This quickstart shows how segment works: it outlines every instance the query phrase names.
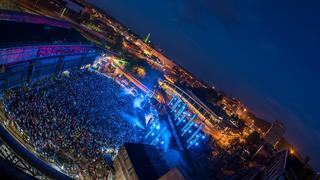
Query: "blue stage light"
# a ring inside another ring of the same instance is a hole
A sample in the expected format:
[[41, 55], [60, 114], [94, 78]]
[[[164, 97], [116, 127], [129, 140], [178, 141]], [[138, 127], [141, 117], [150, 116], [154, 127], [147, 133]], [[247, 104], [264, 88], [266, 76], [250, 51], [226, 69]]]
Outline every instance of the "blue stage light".
[[197, 146], [198, 146], [198, 143], [194, 144]]
[[191, 130], [189, 130], [189, 133], [191, 133]]
[[154, 136], [154, 133], [150, 134], [153, 136]]
[[202, 139], [206, 138], [204, 137], [206, 136], [202, 136]]
[[161, 144], [164, 144], [164, 141], [161, 141]]

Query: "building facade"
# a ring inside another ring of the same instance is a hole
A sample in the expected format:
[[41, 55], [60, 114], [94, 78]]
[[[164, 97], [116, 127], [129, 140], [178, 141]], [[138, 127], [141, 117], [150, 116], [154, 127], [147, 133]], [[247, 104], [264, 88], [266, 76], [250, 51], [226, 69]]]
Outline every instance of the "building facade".
[[177, 167], [170, 168], [170, 166], [166, 161], [160, 150], [155, 147], [151, 145], [131, 143], [125, 143], [120, 149], [116, 157], [113, 162], [113, 166], [115, 170], [113, 177], [113, 179], [118, 180], [142, 180], [146, 179], [149, 180], [158, 179], [167, 180], [171, 179], [184, 180], [184, 176], [181, 173]]

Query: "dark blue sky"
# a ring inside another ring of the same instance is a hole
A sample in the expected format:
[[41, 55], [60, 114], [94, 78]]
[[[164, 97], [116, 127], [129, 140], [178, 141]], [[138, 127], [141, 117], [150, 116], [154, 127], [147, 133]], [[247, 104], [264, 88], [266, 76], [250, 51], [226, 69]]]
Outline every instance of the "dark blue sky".
[[217, 88], [235, 96], [246, 104], [253, 112], [269, 121], [279, 120], [285, 123], [288, 129], [285, 136], [305, 155], [310, 155], [312, 164], [320, 171], [320, 121], [320, 69], [320, 1], [316, 0], [270, 0], [266, 1], [244, 0], [159, 0], [152, 1], [148, 0], [89, 0], [96, 5], [105, 10], [131, 29], [141, 35], [145, 35], [150, 32], [152, 43], [164, 50], [165, 54], [210, 84], [214, 84]]

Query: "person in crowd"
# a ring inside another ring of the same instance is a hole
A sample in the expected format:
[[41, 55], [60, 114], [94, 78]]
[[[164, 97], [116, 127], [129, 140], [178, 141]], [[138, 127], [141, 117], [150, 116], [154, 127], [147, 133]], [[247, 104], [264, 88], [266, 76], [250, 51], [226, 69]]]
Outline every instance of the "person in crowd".
[[21, 88], [17, 88], [5, 98], [5, 106], [12, 120], [25, 136], [28, 141], [33, 145], [36, 151], [49, 160], [57, 163], [63, 166], [68, 173], [83, 171], [89, 172], [95, 174], [92, 170], [101, 169], [106, 168], [105, 155], [106, 148], [115, 149], [119, 148], [124, 142], [138, 142], [140, 136], [138, 131], [122, 118], [119, 112], [133, 113], [132, 97], [128, 96], [124, 96], [120, 93], [121, 87], [114, 81], [106, 77], [86, 70], [71, 70], [68, 76], [64, 75], [57, 77], [47, 77], [37, 81], [30, 85], [29, 89]]

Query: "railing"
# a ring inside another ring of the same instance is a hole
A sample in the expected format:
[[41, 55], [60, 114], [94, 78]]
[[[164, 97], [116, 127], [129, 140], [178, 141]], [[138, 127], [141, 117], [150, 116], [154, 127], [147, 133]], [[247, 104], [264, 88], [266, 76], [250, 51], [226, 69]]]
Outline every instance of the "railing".
[[199, 100], [194, 97], [193, 97], [179, 87], [173, 84], [168, 81], [164, 80], [166, 81], [162, 81], [165, 83], [170, 86], [174, 89], [182, 96], [186, 99], [190, 101], [191, 99], [192, 103], [190, 103], [194, 105], [196, 104], [199, 109], [202, 109], [205, 113], [209, 114], [213, 117], [218, 120], [219, 118], [219, 116], [218, 116], [210, 109]]
[[38, 179], [49, 179], [49, 177], [48, 177], [36, 169], [34, 168], [16, 153], [15, 153], [5, 141], [0, 138], [0, 142], [2, 143], [0, 146], [0, 158], [2, 162], [3, 160], [11, 164], [5, 166], [11, 166], [18, 169], [22, 173], [28, 175], [32, 175], [30, 176], [35, 177]]
[[161, 82], [169, 88], [174, 92], [178, 94], [177, 95], [190, 105], [191, 110], [192, 110], [198, 114], [201, 118], [206, 126], [210, 128], [216, 128], [220, 129], [221, 127], [221, 121], [219, 117], [210, 109], [203, 104], [200, 100], [196, 99], [187, 93], [179, 87], [173, 84], [168, 81], [165, 80]]

